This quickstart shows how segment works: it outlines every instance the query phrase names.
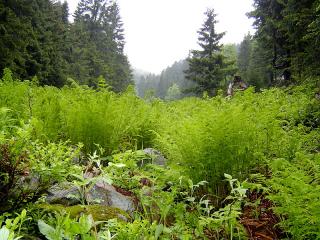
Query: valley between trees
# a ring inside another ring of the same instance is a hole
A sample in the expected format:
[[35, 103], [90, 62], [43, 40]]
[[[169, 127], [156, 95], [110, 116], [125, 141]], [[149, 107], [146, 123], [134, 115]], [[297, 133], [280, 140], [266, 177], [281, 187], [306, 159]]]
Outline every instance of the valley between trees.
[[[225, 33], [216, 32], [215, 25], [218, 17], [212, 8], [204, 13], [204, 23], [198, 32], [200, 49], [191, 51], [187, 59], [177, 62], [159, 75], [132, 72], [124, 50], [125, 41], [119, 7], [115, 1], [99, 0], [81, 0], [74, 15], [74, 22], [69, 22], [68, 4], [57, 1], [0, 1], [0, 68], [3, 72], [0, 81], [0, 240], [26, 239], [71, 240], [118, 239], [122, 240], [193, 239], [320, 239], [320, 233], [320, 98], [318, 46], [319, 34], [319, 1], [254, 1], [254, 10], [248, 15], [255, 19], [256, 32], [254, 36], [248, 34], [240, 45], [222, 45], [220, 41]], [[248, 86], [231, 89], [233, 93], [226, 97], [226, 88], [241, 76]]]

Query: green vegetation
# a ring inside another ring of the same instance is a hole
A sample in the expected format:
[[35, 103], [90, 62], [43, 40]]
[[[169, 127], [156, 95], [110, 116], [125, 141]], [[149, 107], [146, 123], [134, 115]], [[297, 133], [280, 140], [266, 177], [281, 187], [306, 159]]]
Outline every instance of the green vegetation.
[[13, 71], [16, 77], [22, 80], [37, 78], [41, 85], [51, 85], [61, 87], [67, 83], [68, 78], [75, 79], [80, 84], [84, 84], [96, 87], [98, 83], [98, 77], [103, 76], [105, 82], [117, 92], [124, 90], [131, 82], [131, 72], [127, 57], [123, 54], [124, 42], [124, 30], [117, 2], [109, 0], [97, 0], [93, 1], [81, 0], [74, 14], [74, 22], [70, 23], [68, 19], [70, 14], [67, 2], [45, 0], [41, 1], [35, 0], [26, 1], [18, 0], [16, 1], [0, 1], [0, 69], [9, 68]]
[[[117, 2], [109, 0], [80, 0], [71, 24], [68, 20], [68, 5], [59, 1], [16, 0], [12, 1], [0, 1], [0, 69], [4, 70], [0, 83], [0, 240], [28, 239], [71, 240], [120, 239], [152, 240], [163, 239], [271, 239], [320, 239], [320, 130], [319, 54], [319, 1], [254, 1], [254, 9], [249, 15], [255, 19], [256, 33], [253, 37], [248, 33], [240, 45], [230, 44], [224, 46], [219, 42], [225, 33], [216, 33], [216, 13], [209, 8], [198, 38], [201, 49], [192, 51], [190, 56], [168, 68], [159, 75], [140, 76], [137, 86], [138, 97], [131, 83], [131, 70], [124, 52], [124, 31]], [[251, 86], [226, 97], [223, 93], [232, 76], [239, 73]]]
[[[239, 221], [246, 198], [247, 189], [258, 185], [241, 183], [253, 174], [259, 173], [272, 178], [263, 181], [264, 189], [275, 203], [274, 211], [281, 216], [280, 228], [292, 239], [316, 239], [319, 234], [318, 226], [319, 170], [319, 100], [314, 97], [314, 89], [310, 86], [266, 90], [255, 94], [252, 88], [238, 93], [231, 99], [220, 96], [212, 98], [186, 98], [172, 103], [154, 99], [148, 102], [136, 97], [132, 88], [121, 94], [114, 93], [102, 86], [95, 90], [73, 84], [59, 89], [52, 87], [38, 87], [35, 82], [15, 80], [7, 68], [0, 85], [1, 149], [1, 208], [3, 225], [1, 231], [12, 236], [44, 236], [48, 239], [74, 238], [89, 239], [138, 239], [142, 238], [153, 239], [212, 239], [235, 238], [246, 239], [246, 233]], [[137, 204], [137, 210], [130, 217], [125, 213], [111, 208], [109, 216], [103, 217], [110, 209], [92, 206], [86, 194], [101, 177], [134, 197]], [[53, 183], [68, 181], [79, 188], [81, 206], [44, 205], [42, 196]], [[166, 168], [147, 163], [148, 156], [139, 149], [152, 147], [161, 151], [168, 160]], [[21, 179], [23, 175], [41, 177], [36, 190], [30, 185], [21, 187]], [[97, 177], [85, 179], [81, 176], [95, 165], [101, 173]], [[25, 220], [13, 220], [23, 209], [27, 210]], [[73, 159], [78, 158], [81, 150], [85, 164], [76, 164]], [[101, 155], [86, 155], [98, 150]], [[8, 221], [13, 221], [19, 228], [11, 226]], [[300, 227], [307, 222], [306, 228]], [[128, 222], [123, 221], [124, 215]]]
[[275, 209], [276, 213], [283, 217], [280, 226], [294, 239], [318, 239], [320, 235], [319, 226], [319, 201], [315, 201], [319, 196], [319, 174], [320, 154], [308, 154], [296, 153], [295, 158], [290, 162], [284, 159], [278, 159], [271, 163], [273, 178], [268, 181], [274, 192], [270, 197], [277, 206]]

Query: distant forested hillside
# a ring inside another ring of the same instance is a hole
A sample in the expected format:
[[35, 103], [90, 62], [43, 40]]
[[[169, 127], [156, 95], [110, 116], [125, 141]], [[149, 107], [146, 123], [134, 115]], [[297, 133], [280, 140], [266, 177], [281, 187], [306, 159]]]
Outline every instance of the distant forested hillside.
[[[195, 95], [199, 86], [198, 86], [197, 82], [186, 78], [186, 73], [189, 68], [189, 64], [188, 59], [184, 59], [176, 62], [162, 71], [159, 75], [148, 73], [137, 69], [134, 73], [134, 77], [136, 85], [137, 92], [139, 96], [144, 97], [147, 95], [152, 95], [164, 99], [169, 99], [171, 100], [189, 96]], [[222, 53], [225, 59], [228, 64], [227, 72], [219, 82], [217, 87], [224, 89], [226, 88], [227, 84], [232, 78], [233, 74], [232, 73], [236, 71], [237, 67], [237, 58], [238, 50], [239, 46], [234, 44], [227, 44], [222, 46]]]
[[125, 42], [119, 8], [116, 2], [110, 0], [80, 1], [74, 15], [74, 23], [69, 22], [69, 11], [67, 2], [44, 0], [12, 0], [6, 1], [0, 0], [0, 69], [10, 68], [19, 79], [31, 79], [36, 77], [40, 84], [52, 85], [60, 87], [67, 83], [68, 78], [74, 79], [80, 84], [86, 84], [93, 87], [98, 85], [98, 77], [102, 76], [115, 91], [122, 91], [128, 84], [132, 83], [130, 67], [127, 58], [123, 52]]
[[185, 72], [188, 68], [188, 64], [186, 60], [181, 60], [176, 62], [172, 65], [168, 67], [164, 70], [158, 75], [149, 73], [145, 73], [137, 71], [134, 75], [135, 76], [135, 80], [138, 96], [144, 97], [149, 94], [157, 97], [164, 98], [168, 97], [175, 98], [180, 98], [186, 95], [185, 91], [191, 88], [195, 85], [193, 82], [189, 81], [185, 78]]

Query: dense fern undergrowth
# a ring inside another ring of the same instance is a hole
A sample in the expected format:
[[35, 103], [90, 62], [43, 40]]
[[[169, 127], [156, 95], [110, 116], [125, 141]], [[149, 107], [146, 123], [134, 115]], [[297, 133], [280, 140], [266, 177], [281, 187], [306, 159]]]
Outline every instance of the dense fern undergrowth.
[[[254, 188], [273, 201], [274, 211], [282, 221], [278, 224], [287, 239], [320, 239], [319, 189], [320, 177], [320, 131], [320, 103], [312, 86], [303, 86], [281, 89], [276, 88], [255, 93], [253, 87], [227, 99], [223, 95], [212, 98], [186, 98], [178, 101], [166, 102], [156, 99], [139, 99], [131, 86], [122, 94], [114, 93], [105, 88], [92, 89], [74, 84], [62, 88], [40, 87], [33, 81], [15, 81], [7, 71], [0, 84], [0, 176], [1, 182], [0, 239], [14, 239], [19, 236], [31, 239], [37, 237], [52, 239], [249, 239], [247, 233], [239, 222], [247, 193]], [[99, 222], [90, 215], [74, 216], [66, 211], [41, 210], [38, 206], [43, 202], [44, 189], [53, 182], [73, 181], [76, 174], [81, 175], [86, 167], [74, 164], [72, 159], [78, 155], [96, 162], [104, 177], [117, 186], [132, 193], [137, 199], [138, 209], [127, 223], [115, 218]], [[139, 161], [146, 157], [141, 150], [150, 147], [158, 150], [169, 160], [166, 168], [149, 165], [139, 168]], [[18, 177], [32, 174], [40, 176], [42, 189], [36, 192], [24, 191], [14, 194], [10, 191], [19, 185]], [[152, 194], [144, 194], [145, 186], [141, 186], [141, 179], [152, 182]]]

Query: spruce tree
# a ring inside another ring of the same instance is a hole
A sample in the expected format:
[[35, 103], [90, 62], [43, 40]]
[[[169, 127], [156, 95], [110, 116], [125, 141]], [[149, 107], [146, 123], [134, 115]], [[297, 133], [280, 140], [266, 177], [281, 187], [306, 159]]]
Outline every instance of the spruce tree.
[[301, 79], [303, 75], [319, 75], [319, 61], [317, 56], [319, 55], [319, 29], [319, 23], [319, 1], [311, 0], [291, 0], [287, 1], [271, 0], [254, 0], [254, 5], [255, 9], [249, 15], [255, 19], [254, 25], [257, 29], [255, 36], [259, 44], [265, 51], [267, 55], [272, 55], [272, 58], [267, 61], [266, 65], [272, 64], [273, 74], [272, 85], [287, 84], [293, 83], [297, 80]]
[[261, 47], [265, 50], [265, 54], [273, 57], [265, 63], [266, 65], [271, 64], [273, 69], [272, 85], [279, 84], [279, 80], [284, 76], [287, 83], [291, 77], [291, 73], [290, 69], [291, 63], [290, 58], [291, 54], [290, 49], [287, 48], [288, 44], [288, 40], [279, 24], [283, 19], [282, 11], [284, 10], [284, 5], [280, 1], [276, 0], [254, 0], [254, 5], [255, 9], [248, 15], [255, 18], [254, 25], [257, 29], [255, 36]]
[[314, 1], [311, 8], [312, 12], [312, 17], [310, 18], [309, 16], [310, 22], [305, 30], [307, 31], [304, 31], [305, 35], [302, 39], [306, 41], [306, 46], [305, 51], [307, 51], [305, 72], [309, 75], [314, 76], [320, 76], [320, 57], [319, 59], [320, 54], [320, 50], [319, 46], [320, 40], [320, 0], [316, 0], [318, 1]]
[[64, 1], [61, 7], [62, 9], [62, 20], [64, 24], [69, 24], [69, 9], [68, 2], [66, 1]]
[[74, 15], [75, 19], [75, 23], [72, 27], [72, 35], [74, 43], [72, 49], [73, 54], [71, 66], [73, 78], [80, 79], [80, 82], [95, 87], [98, 85], [97, 78], [101, 75], [105, 79], [107, 84], [111, 86], [114, 91], [118, 92], [124, 90], [129, 84], [133, 84], [129, 62], [123, 52], [124, 44], [124, 32], [119, 10], [117, 3], [109, 0], [81, 0]]
[[63, 86], [66, 76], [66, 63], [64, 58], [65, 48], [65, 37], [67, 30], [66, 23], [63, 22], [62, 11], [62, 5], [58, 2], [53, 2], [49, 0], [41, 0], [43, 1], [33, 0], [26, 1], [20, 0], [14, 1], [0, 1], [0, 31], [1, 35], [0, 42], [0, 69], [8, 67], [21, 79], [31, 79], [35, 76], [37, 76], [41, 84], [46, 84], [58, 86]]
[[40, 65], [37, 60], [38, 53], [36, 53], [39, 49], [35, 34], [31, 23], [31, 19], [34, 15], [34, 11], [33, 9], [37, 2], [31, 0], [26, 2], [17, 0], [13, 2], [4, 1], [0, 1], [0, 67], [0, 72], [5, 68], [10, 68], [18, 78], [25, 79], [30, 77], [30, 75], [35, 75], [40, 69]]
[[110, 6], [107, 7], [107, 13], [104, 19], [103, 20], [103, 24], [104, 28], [107, 33], [116, 44], [116, 45], [118, 52], [122, 54], [124, 49], [125, 41], [123, 23], [120, 14], [120, 10], [118, 5], [117, 2], [113, 2]]
[[[310, 58], [315, 52], [319, 53], [319, 42], [315, 39], [313, 39], [317, 42], [309, 41], [312, 39], [307, 39], [306, 35], [310, 32], [310, 26], [314, 20], [319, 22], [319, 14], [320, 10], [315, 8], [316, 4], [315, 0], [292, 0], [282, 3], [283, 9], [281, 13], [283, 17], [283, 21], [278, 21], [277, 23], [279, 28], [284, 36], [287, 40], [287, 45], [285, 46], [290, 52], [290, 64], [291, 62], [290, 70], [296, 78], [300, 78], [304, 74], [306, 69], [311, 70], [309, 66], [313, 66], [317, 70], [320, 62], [318, 57], [314, 58]], [[312, 45], [312, 49], [308, 48]]]
[[112, 86], [114, 91], [122, 91], [132, 82], [129, 62], [123, 52], [125, 42], [119, 7], [115, 1], [107, 0], [80, 0], [74, 16], [76, 21], [71, 25], [68, 20], [69, 15], [67, 2], [62, 3], [56, 0], [22, 0], [6, 1], [0, 0], [0, 70], [8, 67], [15, 73], [17, 78], [24, 79], [31, 79], [36, 75], [41, 85], [52, 85], [60, 87], [64, 85], [68, 77], [75, 79], [81, 84], [87, 84], [94, 87], [98, 86], [98, 78], [101, 74], [108, 85]]
[[240, 44], [238, 55], [238, 59], [237, 63], [241, 77], [246, 80], [248, 79], [248, 71], [252, 49], [252, 36], [248, 33]]
[[274, 69], [272, 63], [273, 56], [272, 51], [267, 49], [263, 46], [259, 40], [253, 39], [251, 43], [251, 52], [250, 57], [249, 64], [247, 68], [246, 75], [247, 79], [245, 79], [250, 85], [255, 86], [258, 91], [260, 88], [271, 87], [274, 83]]
[[191, 51], [191, 54], [187, 60], [189, 64], [189, 68], [186, 72], [186, 78], [195, 82], [199, 84], [198, 85], [197, 92], [207, 91], [210, 95], [214, 94], [216, 89], [219, 85], [220, 81], [224, 80], [225, 76], [224, 70], [226, 66], [224, 59], [224, 57], [221, 52], [222, 48], [222, 44], [219, 43], [225, 33], [217, 33], [215, 24], [217, 23], [216, 16], [213, 9], [208, 9], [205, 13], [206, 19], [202, 27], [198, 32], [199, 35], [198, 39], [198, 43], [202, 50], [195, 50]]

